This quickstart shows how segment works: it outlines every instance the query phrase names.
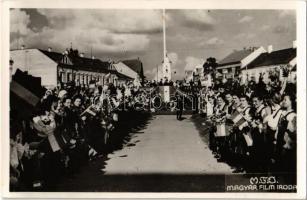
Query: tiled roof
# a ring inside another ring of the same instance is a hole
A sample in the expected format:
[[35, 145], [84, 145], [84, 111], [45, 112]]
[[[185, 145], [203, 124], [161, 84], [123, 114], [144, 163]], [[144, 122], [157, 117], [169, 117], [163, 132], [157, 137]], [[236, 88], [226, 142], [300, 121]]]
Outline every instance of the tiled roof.
[[142, 62], [138, 59], [134, 59], [130, 60], [126, 60], [122, 61], [122, 62], [134, 71], [138, 73], [139, 75], [142, 71]]
[[38, 50], [40, 51], [48, 57], [54, 61], [58, 63], [59, 62], [62, 60], [63, 56], [63, 54], [56, 52], [50, 52], [45, 50], [39, 49]]
[[248, 49], [243, 49], [245, 50], [236, 50], [227, 56], [219, 62], [219, 66], [231, 65], [232, 64], [237, 64], [241, 62], [241, 60], [248, 56], [248, 55], [252, 53], [252, 50]]
[[108, 62], [102, 61], [99, 59], [95, 59], [82, 57], [71, 55], [69, 55], [69, 57], [74, 66], [76, 66], [80, 68], [97, 71], [104, 72], [111, 72], [112, 74], [112, 70], [109, 70], [110, 63]]
[[81, 57], [78, 55], [74, 55], [72, 52], [67, 55], [72, 63], [72, 66], [70, 66], [66, 64], [61, 63], [62, 60], [64, 55], [60, 53], [56, 52], [51, 52], [44, 50], [39, 49], [39, 51], [40, 51], [54, 61], [58, 63], [62, 66], [68, 67], [70, 68], [77, 67], [80, 69], [93, 71], [97, 71], [105, 73], [113, 73], [113, 70], [109, 70], [110, 63], [105, 61], [101, 61], [100, 59], [95, 59], [83, 57]]
[[117, 78], [129, 80], [134, 80], [132, 78], [125, 75], [116, 71], [114, 74], [115, 74], [119, 77]]
[[289, 49], [285, 49], [274, 51], [270, 53], [263, 53], [259, 56], [253, 61], [249, 64], [247, 66], [248, 69], [256, 68], [257, 67], [274, 65], [283, 64], [287, 64], [293, 59], [296, 57], [296, 48], [287, 48]]

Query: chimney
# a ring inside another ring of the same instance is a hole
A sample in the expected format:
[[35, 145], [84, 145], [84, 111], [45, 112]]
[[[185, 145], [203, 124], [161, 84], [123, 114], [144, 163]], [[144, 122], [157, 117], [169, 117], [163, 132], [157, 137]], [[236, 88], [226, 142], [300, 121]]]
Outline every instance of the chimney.
[[95, 58], [93, 55], [92, 57], [93, 61]]
[[68, 55], [68, 50], [65, 50], [64, 53], [66, 55]]
[[13, 66], [14, 62], [12, 58], [10, 58], [9, 62], [10, 66]]
[[293, 46], [291, 47], [296, 48], [297, 48], [296, 40], [293, 41]]
[[268, 53], [271, 53], [273, 51], [273, 47], [274, 46], [270, 45], [268, 47]]
[[48, 47], [48, 52], [51, 52], [52, 50], [52, 48], [50, 47]]
[[25, 49], [25, 45], [21, 45], [21, 50], [24, 50]]
[[84, 57], [84, 53], [80, 53], [79, 57], [80, 55], [80, 57]]

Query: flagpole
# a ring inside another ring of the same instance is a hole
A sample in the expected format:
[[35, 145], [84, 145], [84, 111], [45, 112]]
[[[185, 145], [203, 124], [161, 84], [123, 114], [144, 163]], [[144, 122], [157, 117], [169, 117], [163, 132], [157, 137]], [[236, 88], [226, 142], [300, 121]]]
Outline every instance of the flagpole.
[[165, 22], [166, 18], [165, 13], [165, 9], [163, 9], [163, 18], [162, 16], [163, 22], [163, 57], [165, 61], [166, 55], [166, 34], [165, 31], [166, 33], [165, 26]]

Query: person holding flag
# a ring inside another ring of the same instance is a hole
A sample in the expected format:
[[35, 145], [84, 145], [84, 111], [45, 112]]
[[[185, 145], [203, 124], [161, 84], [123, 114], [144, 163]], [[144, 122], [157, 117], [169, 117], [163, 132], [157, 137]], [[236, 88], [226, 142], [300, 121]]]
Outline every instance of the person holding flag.
[[225, 102], [225, 98], [221, 93], [217, 98], [217, 104], [215, 108], [214, 109], [214, 121], [216, 129], [215, 136], [216, 149], [216, 153], [215, 157], [219, 160], [217, 161], [221, 161], [225, 160], [226, 148], [226, 139], [228, 135], [228, 131], [226, 128], [226, 117], [228, 108]]
[[264, 105], [262, 95], [258, 93], [254, 93], [253, 98], [252, 96], [253, 108], [253, 118], [251, 124], [251, 132], [254, 144], [253, 147], [253, 155], [250, 156], [254, 159], [252, 159], [254, 162], [253, 170], [256, 172], [264, 172], [268, 170], [264, 169], [266, 161], [266, 154], [264, 146], [265, 146], [266, 136], [266, 126], [264, 122], [265, 117], [267, 117], [270, 113], [270, 108]]
[[240, 107], [237, 108], [231, 116], [231, 119], [234, 125], [233, 126], [232, 132], [236, 134], [236, 154], [235, 158], [237, 166], [236, 171], [235, 169], [234, 173], [239, 173], [244, 172], [249, 161], [249, 156], [251, 147], [253, 144], [252, 138], [251, 136], [248, 122], [251, 121], [250, 111], [250, 107], [248, 101], [248, 97], [244, 95], [240, 95]]

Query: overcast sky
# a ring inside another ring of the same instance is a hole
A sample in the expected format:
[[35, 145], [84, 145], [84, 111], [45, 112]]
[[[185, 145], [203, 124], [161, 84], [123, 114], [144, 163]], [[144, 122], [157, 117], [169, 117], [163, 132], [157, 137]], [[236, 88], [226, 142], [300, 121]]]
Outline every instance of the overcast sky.
[[[161, 64], [163, 53], [162, 14], [162, 10], [96, 10], [86, 9], [81, 10], [71, 9], [12, 9], [10, 23], [11, 36], [10, 41], [11, 49], [15, 49], [23, 43], [28, 48], [39, 48], [46, 49], [50, 46], [56, 51], [63, 52], [66, 48], [70, 48], [70, 43], [75, 48], [89, 56], [92, 52], [94, 56], [103, 60], [116, 60], [135, 58], [139, 57], [143, 63], [145, 75], [149, 78], [153, 77], [156, 71], [156, 67]], [[166, 33], [168, 54], [173, 64], [172, 70], [176, 72], [175, 79], [183, 75], [184, 70], [203, 62], [207, 57], [214, 57], [221, 60], [235, 49], [252, 46], [264, 46], [273, 45], [274, 50], [292, 47], [292, 41], [296, 39], [296, 24], [295, 11], [285, 10], [167, 10]]]

